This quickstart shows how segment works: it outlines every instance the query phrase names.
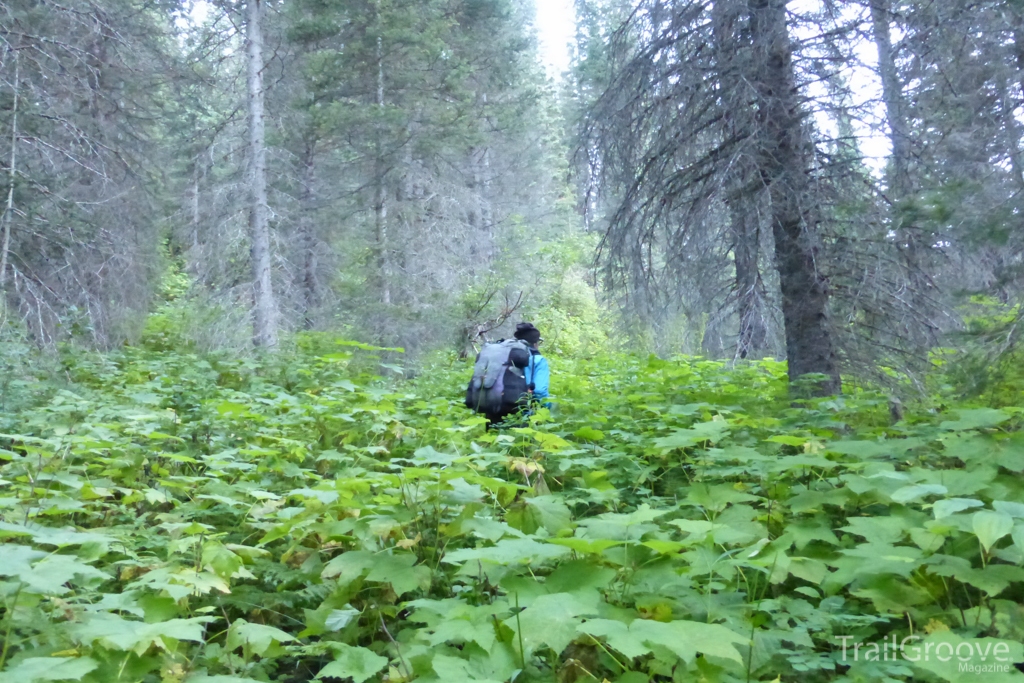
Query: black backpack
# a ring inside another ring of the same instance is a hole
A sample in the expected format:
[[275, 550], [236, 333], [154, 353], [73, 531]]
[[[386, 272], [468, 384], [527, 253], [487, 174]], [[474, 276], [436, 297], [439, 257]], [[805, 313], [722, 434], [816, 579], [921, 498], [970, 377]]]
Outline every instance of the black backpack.
[[492, 421], [498, 421], [506, 416], [517, 412], [525, 406], [528, 394], [528, 388], [523, 370], [530, 364], [532, 356], [528, 345], [517, 338], [484, 344], [476, 359], [473, 376], [468, 385], [465, 404], [469, 408], [485, 415]]

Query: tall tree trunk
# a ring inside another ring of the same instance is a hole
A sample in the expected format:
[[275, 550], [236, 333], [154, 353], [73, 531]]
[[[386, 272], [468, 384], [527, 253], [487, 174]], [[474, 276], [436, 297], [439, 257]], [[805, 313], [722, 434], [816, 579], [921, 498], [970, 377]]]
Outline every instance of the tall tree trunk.
[[190, 222], [189, 239], [192, 250], [198, 250], [200, 241], [201, 207], [201, 177], [202, 151], [195, 155], [192, 177], [192, 186], [190, 192], [191, 213]]
[[10, 246], [12, 224], [14, 209], [14, 191], [17, 173], [18, 112], [20, 89], [19, 84], [20, 74], [19, 53], [15, 50], [14, 55], [15, 67], [13, 85], [12, 119], [8, 173], [8, 191], [2, 219], [2, 236], [0, 236], [0, 297], [6, 282], [6, 277]]
[[892, 14], [890, 0], [871, 0], [870, 6], [873, 28], [873, 35], [877, 50], [879, 63], [879, 75], [883, 88], [883, 96], [890, 133], [890, 141], [892, 149], [889, 177], [889, 189], [895, 203], [902, 201], [909, 191], [910, 178], [909, 163], [909, 140], [902, 86], [897, 69], [894, 50], [891, 41], [891, 32], [890, 23]]
[[918, 220], [919, 210], [914, 207], [915, 189], [911, 166], [910, 125], [908, 121], [908, 108], [896, 62], [896, 53], [891, 40], [891, 23], [893, 15], [890, 0], [870, 0], [873, 32], [879, 63], [879, 76], [881, 80], [892, 154], [886, 178], [893, 219], [892, 228], [907, 268], [908, 297], [913, 313], [913, 323], [909, 327], [909, 336], [922, 346], [928, 346], [933, 340], [934, 323], [930, 321], [929, 310], [933, 307], [927, 294], [932, 285], [927, 269], [929, 246], [934, 238], [922, 230]]
[[302, 251], [303, 326], [311, 330], [315, 324], [311, 313], [319, 303], [319, 290], [317, 280], [318, 261], [317, 256], [318, 243], [314, 219], [316, 208], [315, 180], [316, 140], [310, 136], [303, 149], [300, 197], [299, 237]]
[[739, 324], [736, 357], [746, 358], [764, 350], [767, 343], [766, 315], [764, 309], [765, 291], [759, 268], [759, 214], [757, 210], [757, 196], [761, 191], [760, 183], [756, 182], [756, 168], [750, 144], [755, 127], [750, 112], [749, 80], [743, 77], [750, 69], [743, 61], [751, 59], [749, 44], [738, 38], [740, 18], [746, 15], [743, 0], [718, 0], [712, 4], [712, 15], [716, 66], [722, 95], [720, 105], [722, 110], [725, 137], [733, 146], [731, 166], [726, 182], [726, 203], [728, 208], [735, 269], [735, 286]]
[[253, 339], [255, 345], [261, 347], [274, 347], [277, 343], [276, 309], [272, 287], [268, 206], [266, 176], [266, 150], [265, 143], [262, 16], [264, 0], [247, 0], [247, 16], [246, 37], [248, 76], [249, 176], [250, 196], [249, 226], [250, 230], [250, 250], [254, 299], [254, 316]]
[[376, 44], [377, 76], [376, 103], [381, 120], [377, 125], [375, 146], [374, 181], [374, 210], [378, 272], [381, 302], [386, 305], [391, 304], [391, 262], [387, 219], [388, 215], [387, 198], [387, 166], [384, 158], [383, 121], [385, 106], [383, 51], [382, 37], [378, 36]]
[[737, 198], [730, 205], [730, 224], [733, 240], [736, 291], [738, 299], [739, 331], [736, 354], [740, 358], [751, 357], [765, 351], [767, 344], [767, 335], [765, 301], [765, 287], [760, 273], [759, 260], [759, 232], [756, 225], [757, 217], [754, 198], [748, 198], [744, 201]]
[[910, 168], [910, 139], [903, 88], [896, 65], [895, 52], [891, 40], [891, 0], [870, 0], [873, 34], [876, 46], [891, 147], [890, 166], [887, 175], [889, 193], [894, 212], [894, 231], [906, 258], [913, 297], [920, 298], [927, 286], [927, 278], [921, 262], [921, 240], [913, 224], [913, 210], [906, 204], [913, 196]]
[[808, 389], [815, 395], [828, 395], [840, 392], [841, 384], [828, 316], [828, 290], [826, 281], [817, 270], [813, 210], [811, 206], [809, 170], [810, 153], [803, 129], [799, 95], [796, 85], [786, 18], [786, 0], [750, 0], [752, 37], [757, 77], [754, 81], [757, 92], [757, 116], [759, 144], [758, 167], [769, 194], [776, 263], [780, 279], [789, 376], [791, 383], [807, 373], [821, 373], [827, 378]]

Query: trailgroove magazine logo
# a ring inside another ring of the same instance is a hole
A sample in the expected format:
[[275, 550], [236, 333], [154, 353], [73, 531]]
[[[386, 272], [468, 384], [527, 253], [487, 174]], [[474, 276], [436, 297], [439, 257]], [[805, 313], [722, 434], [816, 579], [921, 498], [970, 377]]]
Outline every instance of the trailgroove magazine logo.
[[842, 646], [841, 662], [906, 661], [912, 663], [956, 663], [959, 671], [963, 673], [1009, 673], [1015, 661], [1008, 643], [989, 639], [960, 641], [955, 643], [944, 641], [927, 641], [916, 635], [908, 635], [899, 641], [894, 633], [891, 639], [878, 642], [854, 642], [854, 636], [834, 636], [835, 640], [840, 641]]

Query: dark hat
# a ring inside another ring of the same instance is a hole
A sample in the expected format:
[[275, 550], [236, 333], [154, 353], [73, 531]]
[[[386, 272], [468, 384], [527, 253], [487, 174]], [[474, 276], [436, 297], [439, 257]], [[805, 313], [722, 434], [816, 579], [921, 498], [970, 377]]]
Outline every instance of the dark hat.
[[531, 345], [537, 344], [541, 339], [541, 333], [531, 322], [522, 322], [517, 324], [514, 336], [516, 338], [524, 341]]

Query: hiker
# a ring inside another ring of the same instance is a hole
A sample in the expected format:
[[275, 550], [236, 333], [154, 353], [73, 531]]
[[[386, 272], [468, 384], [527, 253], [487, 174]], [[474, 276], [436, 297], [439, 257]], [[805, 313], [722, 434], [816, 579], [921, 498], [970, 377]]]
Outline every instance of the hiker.
[[550, 403], [543, 402], [549, 397], [549, 390], [550, 372], [547, 360], [539, 351], [539, 345], [544, 342], [540, 332], [532, 323], [522, 322], [517, 325], [514, 337], [526, 342], [529, 346], [530, 354], [530, 361], [524, 371], [528, 394], [532, 402], [541, 402], [546, 407], [550, 407]]
[[486, 416], [489, 428], [503, 421], [507, 416], [515, 414], [529, 414], [533, 403], [548, 398], [549, 371], [547, 361], [540, 353], [538, 347], [542, 340], [539, 330], [530, 323], [521, 323], [517, 326], [514, 338], [485, 343], [475, 361], [473, 376], [467, 387], [465, 406]]

